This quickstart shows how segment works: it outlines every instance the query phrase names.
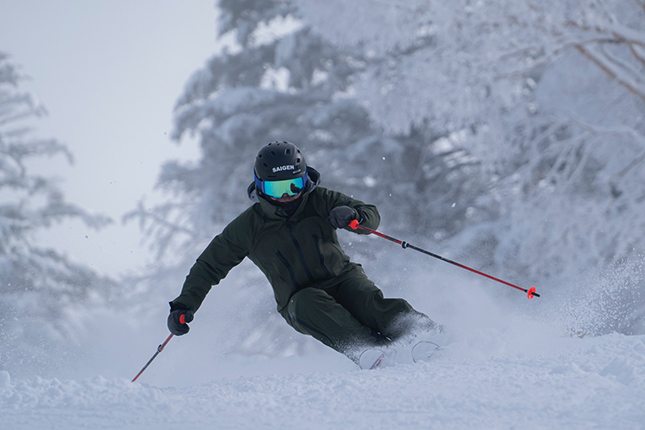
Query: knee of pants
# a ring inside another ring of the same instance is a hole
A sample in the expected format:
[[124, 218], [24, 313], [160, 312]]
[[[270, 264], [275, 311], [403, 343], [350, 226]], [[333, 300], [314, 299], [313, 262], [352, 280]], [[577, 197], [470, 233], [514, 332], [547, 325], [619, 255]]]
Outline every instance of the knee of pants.
[[404, 299], [400, 298], [384, 298], [382, 291], [379, 290], [374, 292], [371, 298], [374, 308], [382, 312], [387, 313], [394, 315], [401, 314], [406, 314], [414, 311], [413, 307]]
[[315, 288], [304, 288], [293, 295], [289, 301], [288, 306], [288, 312], [291, 319], [306, 319], [306, 315], [312, 312], [313, 309], [317, 309], [321, 303], [327, 302], [334, 299], [323, 290]]

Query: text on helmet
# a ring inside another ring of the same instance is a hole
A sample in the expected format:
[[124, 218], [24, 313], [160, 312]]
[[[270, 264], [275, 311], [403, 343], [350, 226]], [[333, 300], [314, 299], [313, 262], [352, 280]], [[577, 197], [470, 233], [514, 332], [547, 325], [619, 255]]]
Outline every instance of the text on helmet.
[[272, 168], [272, 172], [275, 173], [288, 170], [295, 170], [295, 166], [293, 165], [282, 165], [284, 166], [280, 166]]

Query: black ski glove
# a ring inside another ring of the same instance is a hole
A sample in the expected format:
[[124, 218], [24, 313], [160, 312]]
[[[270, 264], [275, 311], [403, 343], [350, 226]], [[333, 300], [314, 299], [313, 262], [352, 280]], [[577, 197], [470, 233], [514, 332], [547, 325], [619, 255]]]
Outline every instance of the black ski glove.
[[339, 206], [332, 209], [327, 219], [327, 220], [335, 229], [343, 228], [347, 227], [351, 221], [357, 218], [357, 211], [352, 208], [348, 206]]
[[180, 336], [185, 334], [189, 332], [190, 328], [187, 323], [191, 322], [194, 318], [194, 314], [191, 310], [181, 307], [175, 307], [174, 310], [171, 306], [171, 311], [168, 317], [167, 324], [170, 331], [173, 335]]

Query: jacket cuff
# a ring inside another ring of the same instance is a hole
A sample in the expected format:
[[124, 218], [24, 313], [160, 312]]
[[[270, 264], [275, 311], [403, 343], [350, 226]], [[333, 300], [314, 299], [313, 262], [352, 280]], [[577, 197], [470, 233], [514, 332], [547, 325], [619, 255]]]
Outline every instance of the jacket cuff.
[[177, 303], [174, 301], [170, 301], [172, 302], [169, 302], [170, 307], [170, 311], [172, 312], [176, 310], [191, 310], [190, 307], [181, 303]]
[[359, 221], [359, 224], [362, 224], [365, 219], [365, 218], [361, 210], [357, 208], [353, 208], [356, 212], [356, 217], [355, 219]]

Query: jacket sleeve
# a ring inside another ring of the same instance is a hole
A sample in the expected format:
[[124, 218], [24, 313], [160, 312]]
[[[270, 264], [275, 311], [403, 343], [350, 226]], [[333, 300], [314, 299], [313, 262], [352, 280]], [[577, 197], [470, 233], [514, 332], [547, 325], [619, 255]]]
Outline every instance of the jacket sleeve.
[[197, 259], [186, 278], [180, 295], [170, 303], [171, 308], [180, 307], [187, 308], [195, 312], [200, 306], [213, 285], [217, 285], [228, 273], [231, 269], [240, 263], [249, 253], [252, 232], [250, 227], [248, 218], [242, 214], [228, 225], [220, 234], [215, 237]]
[[[352, 198], [342, 193], [320, 187], [316, 190], [321, 193], [324, 204], [324, 217], [327, 217], [332, 209], [339, 206], [348, 206], [357, 211], [360, 224], [371, 229], [376, 230], [380, 223], [380, 215], [376, 206]], [[355, 230], [350, 227], [344, 229], [359, 234], [369, 234], [369, 232], [364, 230], [359, 229]]]

